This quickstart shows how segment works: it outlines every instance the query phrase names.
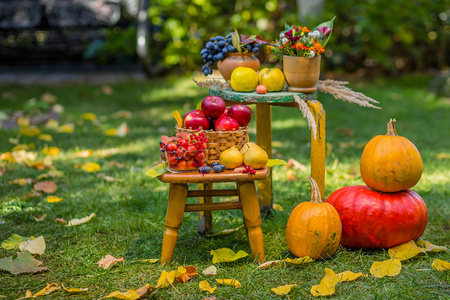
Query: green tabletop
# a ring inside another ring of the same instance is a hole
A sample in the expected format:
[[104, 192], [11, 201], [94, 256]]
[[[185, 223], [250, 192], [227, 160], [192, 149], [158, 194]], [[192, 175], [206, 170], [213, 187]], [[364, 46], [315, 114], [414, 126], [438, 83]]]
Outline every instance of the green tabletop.
[[299, 95], [301, 99], [306, 100], [315, 100], [317, 97], [317, 91], [313, 93], [309, 94], [299, 93], [294, 93], [284, 90], [277, 92], [269, 92], [265, 94], [259, 94], [255, 92], [238, 92], [234, 91], [230, 88], [226, 88], [222, 90], [218, 89], [210, 89], [210, 95], [219, 96], [225, 100], [237, 102], [256, 103], [290, 103], [295, 102], [294, 96], [295, 94]]

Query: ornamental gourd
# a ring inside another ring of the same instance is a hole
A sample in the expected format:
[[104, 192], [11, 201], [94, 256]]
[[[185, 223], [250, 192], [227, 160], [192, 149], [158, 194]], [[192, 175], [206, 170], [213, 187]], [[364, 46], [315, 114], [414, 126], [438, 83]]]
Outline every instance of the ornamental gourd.
[[328, 198], [326, 202], [332, 205], [338, 211], [342, 224], [342, 232], [341, 245], [345, 247], [356, 248], [388, 248], [405, 243], [409, 241], [418, 239], [423, 233], [426, 227], [428, 218], [427, 209], [426, 205], [422, 198], [414, 191], [408, 190], [395, 193], [383, 193], [374, 191], [363, 185], [357, 186], [349, 186], [341, 188], [333, 192]]
[[379, 135], [370, 140], [365, 147], [361, 158], [360, 169], [362, 178], [368, 187], [374, 190], [382, 192], [396, 192], [408, 189], [414, 186], [419, 180], [422, 174], [423, 168], [422, 160], [419, 152], [413, 143], [406, 138], [398, 135], [394, 125], [395, 119], [391, 119], [387, 126], [387, 135]]
[[326, 259], [332, 256], [336, 251], [339, 245], [341, 236], [341, 222], [338, 214], [332, 205], [322, 202], [319, 189], [313, 178], [309, 177], [311, 185], [311, 201], [298, 204], [291, 213], [286, 228], [286, 239], [288, 247], [293, 254], [298, 257], [310, 256], [313, 259]]

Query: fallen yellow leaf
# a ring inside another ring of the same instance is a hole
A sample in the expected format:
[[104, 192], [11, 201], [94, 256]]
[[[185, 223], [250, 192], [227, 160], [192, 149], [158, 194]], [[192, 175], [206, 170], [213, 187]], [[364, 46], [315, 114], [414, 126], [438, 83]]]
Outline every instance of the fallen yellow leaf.
[[41, 100], [46, 103], [55, 103], [57, 99], [58, 98], [54, 95], [48, 92], [46, 92], [41, 96]]
[[315, 261], [308, 256], [305, 256], [303, 257], [293, 259], [287, 258], [285, 260], [286, 263], [297, 265], [307, 263]]
[[31, 126], [27, 127], [22, 127], [19, 132], [20, 135], [33, 137], [39, 135], [41, 132], [42, 131], [38, 128], [34, 126]]
[[129, 300], [134, 300], [139, 299], [142, 297], [150, 295], [153, 291], [157, 289], [157, 287], [154, 287], [148, 284], [146, 284], [146, 285], [136, 290], [132, 289], [122, 293], [123, 292], [116, 291], [106, 296], [106, 298], [113, 298]]
[[216, 282], [219, 284], [221, 284], [233, 286], [237, 288], [241, 287], [241, 283], [237, 280], [233, 279], [216, 279]]
[[50, 283], [52, 284], [47, 284], [47, 286], [43, 289], [32, 296], [34, 298], [40, 296], [47, 295], [51, 293], [60, 289], [61, 289], [57, 283]]
[[435, 259], [432, 263], [432, 268], [438, 271], [446, 271], [450, 270], [450, 262], [444, 261], [445, 260]]
[[54, 203], [59, 202], [63, 200], [62, 198], [56, 196], [50, 195], [49, 197], [48, 195], [46, 199], [48, 203]]
[[81, 169], [82, 169], [88, 172], [96, 172], [100, 170], [101, 168], [99, 164], [94, 162], [88, 162], [90, 163], [86, 163], [82, 165], [81, 164]]
[[217, 232], [213, 234], [207, 234], [206, 236], [210, 237], [214, 236], [227, 234], [237, 231], [245, 225], [242, 225], [238, 227], [233, 229], [227, 229]]
[[87, 149], [89, 150], [81, 150], [76, 152], [75, 155], [77, 157], [89, 157], [93, 155], [93, 150], [91, 149]]
[[124, 110], [122, 110], [112, 114], [112, 117], [115, 118], [126, 118], [128, 119], [132, 117], [133, 116], [132, 112]]
[[46, 147], [42, 149], [42, 154], [52, 156], [57, 156], [59, 154], [60, 150], [58, 147]]
[[435, 245], [428, 241], [420, 239], [419, 239], [415, 242], [417, 246], [424, 248], [425, 251], [430, 252], [443, 252], [447, 251], [447, 248], [443, 246], [439, 246]]
[[415, 242], [412, 240], [408, 242], [394, 247], [393, 247], [388, 250], [389, 256], [392, 258], [396, 258], [402, 261], [407, 260], [415, 256], [420, 253], [425, 253], [424, 249], [417, 246]]
[[19, 249], [22, 251], [28, 251], [32, 254], [37, 254], [41, 255], [45, 252], [46, 246], [45, 241], [43, 236], [39, 236], [39, 237], [22, 242], [19, 245]]
[[360, 277], [364, 277], [365, 276], [362, 272], [356, 273], [349, 271], [346, 271], [336, 274], [337, 278], [338, 278], [339, 282], [351, 281], [355, 280]]
[[184, 267], [180, 266], [177, 270], [174, 270], [170, 272], [163, 270], [161, 275], [157, 283], [157, 287], [165, 288], [172, 284], [176, 278], [186, 273], [186, 269]]
[[111, 136], [116, 136], [116, 134], [117, 130], [114, 128], [110, 129], [107, 129], [105, 132], [106, 135]]
[[120, 257], [116, 258], [108, 254], [104, 257], [101, 258], [97, 263], [99, 268], [107, 269], [115, 264], [119, 262], [124, 262], [124, 261], [123, 257]]
[[240, 250], [236, 253], [231, 250], [232, 249], [224, 248], [223, 248], [215, 250], [211, 250], [210, 254], [214, 256], [212, 260], [213, 264], [221, 262], [230, 262], [248, 256], [248, 255], [245, 251]]
[[93, 212], [92, 214], [88, 216], [81, 219], [73, 219], [69, 221], [67, 225], [64, 225], [67, 227], [74, 226], [89, 222], [92, 218], [96, 216], [95, 212], [94, 214]]
[[277, 295], [280, 296], [286, 295], [290, 292], [293, 287], [297, 286], [297, 284], [289, 284], [291, 285], [287, 285], [276, 287], [278, 288], [274, 288], [270, 289]]
[[401, 273], [400, 272], [402, 267], [401, 262], [399, 259], [395, 258], [391, 258], [391, 259], [381, 262], [374, 262], [371, 267], [370, 272], [374, 277], [381, 278], [387, 276], [396, 276]]
[[97, 116], [95, 114], [91, 113], [85, 113], [81, 115], [81, 119], [86, 120], [88, 120], [93, 121], [97, 119]]
[[335, 287], [339, 280], [336, 275], [331, 269], [327, 268], [325, 268], [326, 275], [322, 278], [321, 282], [317, 285], [312, 286], [311, 290], [311, 294], [314, 296], [324, 296], [333, 295], [335, 292]]
[[193, 277], [198, 275], [197, 268], [191, 265], [185, 267], [186, 272], [176, 277], [177, 281], [177, 282], [181, 282], [184, 283], [188, 281], [193, 278]]
[[57, 132], [68, 133], [73, 133], [74, 131], [74, 124], [65, 124], [61, 126], [60, 126], [57, 131]]
[[45, 125], [43, 126], [48, 129], [54, 129], [52, 130], [58, 129], [59, 125], [59, 122], [54, 119], [49, 119]]
[[12, 250], [19, 249], [19, 245], [23, 242], [27, 241], [28, 240], [34, 239], [36, 238], [32, 236], [30, 237], [23, 237], [19, 235], [15, 234], [12, 234], [10, 237], [2, 242], [1, 247], [7, 250]]
[[284, 211], [283, 207], [281, 205], [277, 204], [274, 203], [273, 205], [273, 209], [279, 211]]
[[51, 135], [49, 134], [40, 134], [39, 136], [38, 134], [38, 139], [45, 141], [51, 142], [53, 139]]
[[33, 216], [33, 218], [36, 222], [40, 222], [44, 220], [46, 218], [47, 214], [42, 215], [41, 217]]
[[141, 259], [137, 261], [144, 262], [155, 263], [159, 261], [159, 259]]
[[19, 178], [9, 182], [9, 184], [16, 184], [22, 186], [28, 185], [29, 184], [34, 183], [34, 179], [30, 178]]
[[30, 125], [30, 118], [22, 116], [18, 118], [16, 122], [17, 124], [18, 125], [22, 127], [26, 127]]
[[209, 293], [213, 293], [217, 288], [218, 287], [214, 287], [212, 288], [209, 283], [205, 280], [199, 283], [199, 287], [201, 291], [208, 291]]
[[37, 177], [37, 180], [45, 179], [51, 177], [63, 177], [64, 175], [65, 174], [61, 171], [55, 169], [51, 169], [53, 170], [50, 170], [46, 173], [42, 174]]

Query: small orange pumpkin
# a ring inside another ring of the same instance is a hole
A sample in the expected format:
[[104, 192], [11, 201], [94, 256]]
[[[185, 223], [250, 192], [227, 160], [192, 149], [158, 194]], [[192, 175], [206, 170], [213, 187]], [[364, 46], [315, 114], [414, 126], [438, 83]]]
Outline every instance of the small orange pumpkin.
[[334, 207], [328, 203], [322, 203], [319, 189], [313, 178], [307, 177], [311, 184], [311, 201], [298, 204], [291, 213], [286, 228], [286, 239], [288, 247], [293, 254], [298, 257], [310, 256], [313, 259], [326, 259], [330, 257], [336, 252], [340, 242], [342, 230], [341, 220], [338, 213]]
[[387, 126], [387, 134], [376, 136], [368, 142], [363, 151], [360, 164], [360, 169], [362, 178], [368, 187], [375, 191], [386, 192], [397, 192], [409, 189], [415, 185], [419, 180], [422, 174], [423, 168], [422, 160], [419, 152], [413, 143], [406, 138], [398, 135], [394, 125], [395, 119], [391, 119]]

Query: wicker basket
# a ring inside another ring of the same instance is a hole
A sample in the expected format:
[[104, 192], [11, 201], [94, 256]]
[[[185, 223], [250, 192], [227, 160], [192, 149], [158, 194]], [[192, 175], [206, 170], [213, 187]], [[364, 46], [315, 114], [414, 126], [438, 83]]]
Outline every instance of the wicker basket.
[[[207, 145], [208, 153], [208, 158], [207, 160], [209, 164], [215, 161], [219, 161], [220, 153], [234, 146], [240, 150], [244, 144], [249, 141], [248, 131], [249, 131], [248, 125], [247, 127], [241, 127], [236, 131], [224, 131], [204, 130], [203, 132], [205, 133], [208, 140], [209, 141]], [[198, 132], [195, 130], [183, 128], [176, 126], [176, 132], [186, 132], [192, 134]]]

